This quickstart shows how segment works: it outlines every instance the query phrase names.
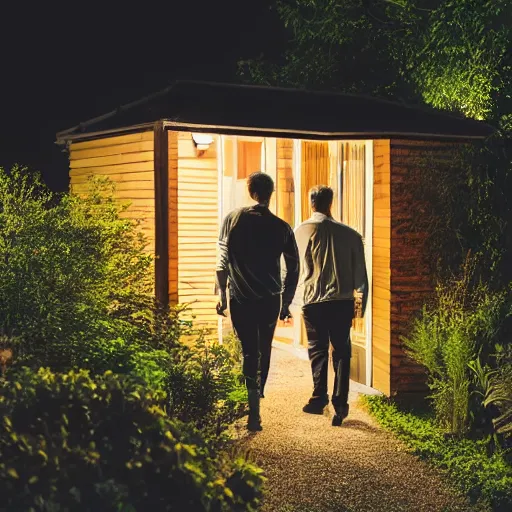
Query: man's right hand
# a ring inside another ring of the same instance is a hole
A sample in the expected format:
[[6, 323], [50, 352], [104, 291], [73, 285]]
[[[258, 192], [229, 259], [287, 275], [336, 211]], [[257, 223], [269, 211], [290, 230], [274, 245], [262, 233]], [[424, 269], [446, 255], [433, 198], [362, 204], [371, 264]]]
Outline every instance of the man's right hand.
[[227, 306], [227, 299], [226, 292], [224, 291], [220, 291], [219, 294], [219, 301], [216, 306], [216, 310], [218, 315], [225, 317], [226, 317], [225, 310], [226, 312]]
[[279, 319], [279, 320], [284, 322], [287, 323], [292, 319], [292, 315], [289, 309], [289, 305], [285, 304], [283, 304], [280, 312]]

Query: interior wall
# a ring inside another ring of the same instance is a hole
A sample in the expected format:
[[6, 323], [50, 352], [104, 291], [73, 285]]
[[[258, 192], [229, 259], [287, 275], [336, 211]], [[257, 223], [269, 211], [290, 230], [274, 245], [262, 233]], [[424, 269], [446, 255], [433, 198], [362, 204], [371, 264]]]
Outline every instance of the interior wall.
[[277, 147], [277, 169], [276, 192], [276, 201], [277, 215], [293, 227], [294, 225], [294, 194], [295, 192], [293, 174], [293, 139], [277, 139], [276, 145]]

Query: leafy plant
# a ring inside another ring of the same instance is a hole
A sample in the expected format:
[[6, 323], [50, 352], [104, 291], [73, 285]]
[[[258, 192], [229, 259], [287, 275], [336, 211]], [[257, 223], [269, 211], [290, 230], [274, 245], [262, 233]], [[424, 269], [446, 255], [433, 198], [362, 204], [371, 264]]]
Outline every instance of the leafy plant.
[[225, 346], [214, 340], [208, 340], [203, 332], [195, 341], [183, 350], [175, 353], [171, 364], [168, 368], [168, 386], [170, 401], [170, 414], [184, 421], [193, 422], [202, 432], [207, 432], [212, 439], [217, 439], [230, 423], [245, 413], [247, 399], [245, 386], [241, 371], [241, 365], [234, 354]]
[[400, 0], [383, 2], [379, 0], [347, 0], [340, 2], [325, 0], [276, 0], [273, 7], [290, 36], [288, 44], [279, 62], [264, 59], [240, 61], [239, 67], [242, 77], [254, 82], [277, 85], [330, 89], [389, 97], [415, 103], [423, 102], [441, 109], [456, 111], [473, 118], [502, 120], [505, 127], [510, 111], [512, 69], [509, 52], [512, 39], [511, 21], [512, 9], [509, 0]]
[[30, 510], [48, 511], [53, 510], [141, 510], [253, 511], [259, 502], [262, 479], [260, 471], [242, 459], [232, 461], [221, 455], [212, 453], [196, 430], [176, 420], [169, 420], [165, 411], [166, 398], [165, 393], [148, 389], [143, 382], [110, 373], [92, 378], [85, 370], [56, 375], [47, 369], [41, 369], [35, 374], [29, 368], [16, 370], [16, 379], [4, 381], [0, 393], [0, 490], [2, 497], [2, 509], [7, 511]]
[[[152, 351], [169, 351], [178, 346], [180, 335], [191, 328], [180, 320], [181, 308], [163, 310], [152, 297], [152, 257], [144, 251], [146, 242], [134, 221], [122, 217], [123, 209], [113, 197], [113, 184], [106, 180], [91, 180], [89, 195], [84, 198], [66, 194], [57, 196], [50, 192], [37, 175], [17, 166], [10, 173], [0, 170], [0, 331], [11, 341], [7, 348], [13, 352], [12, 362], [16, 365], [49, 366], [54, 370], [66, 371], [72, 368], [85, 368], [98, 373], [108, 370], [121, 373], [138, 372], [152, 378], [148, 367], [141, 369], [142, 362], [161, 360], [164, 354]], [[163, 378], [153, 362], [157, 382]]]
[[500, 444], [500, 440], [498, 436], [502, 436], [505, 440], [505, 444], [509, 444], [512, 439], [512, 350], [510, 346], [504, 347], [498, 344], [495, 365], [494, 369], [487, 365], [482, 365], [479, 357], [470, 363], [470, 367], [476, 377], [477, 387], [475, 393], [480, 396], [481, 404], [488, 412], [488, 416], [493, 426], [493, 438], [495, 446], [499, 448]]
[[509, 510], [512, 505], [512, 468], [500, 452], [488, 456], [485, 440], [459, 439], [445, 436], [445, 432], [434, 419], [427, 415], [415, 413], [401, 409], [390, 400], [380, 396], [365, 396], [364, 401], [369, 411], [384, 428], [392, 432], [408, 446], [413, 453], [423, 458], [446, 473], [452, 482], [474, 501], [483, 500], [492, 506], [492, 510], [502, 512]]
[[497, 369], [490, 374], [489, 379], [489, 384], [484, 399], [484, 406], [488, 407], [492, 405], [498, 409], [499, 413], [497, 417], [492, 420], [497, 433], [503, 435], [510, 441], [512, 438], [512, 349], [509, 345], [506, 350], [502, 349], [498, 355], [497, 362]]
[[443, 283], [438, 284], [431, 304], [424, 307], [420, 317], [415, 320], [410, 335], [402, 339], [408, 353], [413, 359], [424, 366], [428, 373], [428, 382], [437, 419], [443, 427], [458, 435], [466, 433], [470, 426], [470, 403], [472, 379], [469, 366], [475, 359], [477, 354], [491, 348], [504, 318], [511, 312], [505, 313], [506, 297], [504, 293], [493, 292], [482, 282], [474, 282], [475, 272], [475, 259], [468, 258], [460, 276]]

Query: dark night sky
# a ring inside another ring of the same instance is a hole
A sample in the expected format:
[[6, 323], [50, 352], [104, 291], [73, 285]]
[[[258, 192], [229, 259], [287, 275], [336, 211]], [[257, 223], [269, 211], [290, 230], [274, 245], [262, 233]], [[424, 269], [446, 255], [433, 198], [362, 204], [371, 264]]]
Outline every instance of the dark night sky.
[[118, 4], [105, 0], [101, 2], [9, 2], [9, 7], [0, 7], [0, 53], [1, 57], [0, 102], [0, 166], [7, 167], [16, 162], [41, 171], [48, 184], [57, 191], [67, 188], [67, 160], [54, 143], [56, 132], [160, 89], [176, 78], [188, 78], [236, 82], [236, 63], [239, 58], [256, 56], [262, 53], [277, 57], [286, 38], [275, 13], [269, 10], [270, 0], [240, 1], [169, 0], [165, 2], [139, 2]]

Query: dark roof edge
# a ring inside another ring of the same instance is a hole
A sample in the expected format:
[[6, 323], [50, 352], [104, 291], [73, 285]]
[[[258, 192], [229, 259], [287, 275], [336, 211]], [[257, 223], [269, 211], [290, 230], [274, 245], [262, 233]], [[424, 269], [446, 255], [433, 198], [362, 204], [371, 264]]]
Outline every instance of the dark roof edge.
[[[243, 131], [246, 135], [320, 140], [335, 140], [354, 139], [361, 140], [382, 139], [405, 138], [405, 139], [458, 141], [481, 140], [488, 136], [432, 134], [427, 133], [375, 132], [325, 132], [307, 131], [287, 129], [257, 128], [252, 127], [211, 125], [185, 123], [169, 120], [163, 120], [165, 129], [172, 129], [177, 131], [206, 132], [217, 134], [236, 135]], [[93, 132], [86, 132], [66, 135], [66, 132], [60, 132], [61, 136], [57, 138], [56, 143], [63, 144], [73, 141], [79, 141], [95, 139], [106, 135], [113, 136], [131, 132], [146, 131], [153, 129], [155, 123], [147, 123], [121, 128], [117, 128]]]
[[87, 132], [71, 133], [67, 130], [56, 134], [56, 139], [55, 144], [59, 145], [63, 145], [69, 142], [95, 139], [107, 135], [114, 136], [134, 132], [139, 132], [152, 130], [155, 126], [155, 122], [141, 124], [128, 126], [128, 127], [117, 128], [92, 132]]
[[367, 94], [351, 93], [347, 93], [339, 91], [332, 91], [302, 88], [278, 86], [272, 86], [253, 84], [241, 84], [229, 82], [219, 82], [195, 80], [188, 80], [178, 79], [166, 90], [170, 90], [174, 84], [185, 83], [199, 85], [221, 86], [225, 87], [251, 89], [269, 89], [287, 92], [292, 92], [306, 94], [313, 94], [321, 96], [342, 96], [350, 98], [365, 99], [371, 102], [380, 103], [416, 111], [421, 111], [425, 113], [442, 116], [447, 116], [457, 120], [481, 125], [485, 124], [494, 130], [495, 128], [484, 121], [466, 117], [459, 113], [448, 111], [438, 109], [425, 104], [413, 105], [405, 102], [374, 96]]
[[306, 94], [311, 94], [336, 97], [340, 95], [351, 98], [367, 99], [368, 101], [402, 107], [410, 110], [421, 111], [425, 113], [442, 117], [450, 117], [455, 120], [482, 125], [485, 125], [494, 131], [496, 128], [486, 122], [464, 117], [462, 115], [451, 112], [439, 110], [425, 105], [410, 105], [406, 103], [364, 95], [327, 91], [281, 87], [272, 87], [261, 85], [236, 84], [236, 83], [193, 80], [175, 80], [168, 86], [161, 90], [134, 101], [121, 106], [103, 115], [82, 122], [77, 125], [63, 131], [57, 132], [56, 136], [57, 140], [64, 139], [66, 135], [75, 133], [80, 131], [87, 127], [110, 118], [120, 113], [169, 93], [173, 87], [179, 84], [188, 84], [218, 86], [235, 88], [254, 89], [269, 89]]
[[344, 137], [350, 137], [361, 136], [358, 138], [373, 138], [370, 136], [378, 136], [381, 138], [401, 137], [406, 135], [424, 138], [443, 138], [466, 139], [485, 139], [488, 135], [484, 136], [470, 135], [455, 135], [403, 132], [388, 132], [384, 131], [372, 132], [322, 132], [318, 131], [271, 128], [261, 128], [242, 126], [213, 125], [189, 123], [163, 119], [164, 126], [168, 128], [174, 128], [178, 131], [181, 129], [185, 131], [190, 130], [206, 131], [207, 130], [220, 133], [224, 131], [263, 132], [263, 133], [283, 135], [284, 134], [302, 136], [312, 135], [313, 136], [335, 139], [341, 139]]
[[92, 125], [110, 118], [124, 111], [145, 103], [168, 93], [174, 85], [174, 82], [173, 84], [161, 90], [129, 103], [122, 105], [115, 109], [105, 114], [90, 119], [80, 123], [79, 124], [67, 129], [56, 133], [57, 140], [65, 138], [65, 136]]

